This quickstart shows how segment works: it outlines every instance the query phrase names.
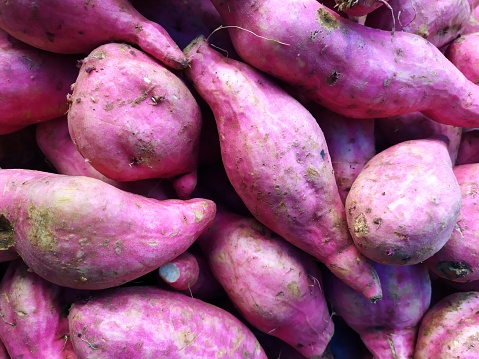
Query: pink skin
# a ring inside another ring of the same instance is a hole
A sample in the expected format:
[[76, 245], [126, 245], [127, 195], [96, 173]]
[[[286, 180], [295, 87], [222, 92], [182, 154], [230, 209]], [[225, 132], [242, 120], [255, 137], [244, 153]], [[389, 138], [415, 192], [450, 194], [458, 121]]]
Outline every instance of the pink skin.
[[471, 81], [477, 85], [479, 85], [479, 32], [463, 35], [450, 44], [445, 53], [445, 56]]
[[224, 57], [209, 46], [203, 38], [199, 38], [184, 50], [190, 60], [190, 66], [185, 72], [199, 93], [211, 107], [216, 118], [224, 167], [230, 182], [248, 209], [256, 219], [291, 243], [325, 263], [335, 274], [373, 301], [381, 298], [380, 285], [373, 268], [354, 246], [346, 224], [344, 208], [339, 195], [325, 138], [314, 117], [296, 100], [263, 74], [247, 64]]
[[62, 1], [56, 0], [21, 0], [13, 2], [3, 2], [0, 6], [0, 27], [16, 38], [35, 47], [52, 52], [68, 54], [87, 53], [104, 43], [115, 42], [125, 42], [137, 45], [144, 51], [155, 57], [169, 67], [180, 69], [187, 67], [186, 59], [177, 45], [162, 26], [156, 23], [148, 20], [143, 16], [126, 0], [81, 1], [77, 0]]
[[[449, 44], [461, 34], [469, 20], [471, 12], [471, 8], [468, 0], [436, 0], [432, 1], [418, 0], [389, 0], [389, 4], [393, 8], [395, 19], [395, 31], [403, 31], [415, 34], [424, 38], [439, 48]], [[366, 20], [365, 25], [374, 28], [391, 31], [393, 28], [393, 18], [390, 10], [384, 7], [370, 14]]]
[[381, 1], [377, 0], [335, 0], [337, 5], [338, 10], [343, 12], [350, 16], [357, 17], [364, 16], [374, 11], [378, 8], [384, 5], [385, 2], [390, 1], [388, 0]]
[[26, 127], [31, 124], [49, 120], [63, 115], [68, 109], [66, 98], [71, 84], [75, 81], [78, 71], [76, 64], [76, 57], [54, 54], [34, 48], [15, 39], [0, 29], [0, 83], [4, 84], [0, 92], [0, 134], [6, 134], [14, 132]]
[[344, 203], [352, 184], [368, 160], [376, 154], [374, 129], [375, 121], [371, 119], [364, 119], [360, 120], [356, 119], [348, 118], [328, 110], [322, 107], [313, 105], [309, 109], [317, 121], [325, 136], [330, 154], [336, 180], [342, 202]]
[[168, 284], [176, 290], [187, 290], [193, 286], [198, 279], [200, 269], [195, 256], [188, 252], [184, 252], [170, 262], [163, 265], [158, 269], [160, 277]]
[[461, 143], [462, 128], [442, 124], [431, 120], [418, 111], [413, 113], [392, 117], [376, 119], [377, 136], [383, 147], [386, 148], [404, 141], [425, 138], [437, 135], [443, 135], [447, 137], [449, 141], [448, 148], [452, 163], [456, 163], [460, 141]]
[[343, 318], [346, 323], [359, 334], [363, 342], [375, 358], [388, 359], [405, 359], [412, 358], [416, 341], [416, 337], [419, 324], [424, 314], [429, 307], [431, 299], [431, 283], [427, 267], [423, 264], [408, 266], [383, 265], [376, 263], [374, 265], [379, 275], [383, 289], [383, 299], [375, 303], [370, 303], [363, 297], [332, 276], [325, 276], [324, 280], [327, 297], [331, 304], [333, 311]]
[[181, 294], [150, 287], [137, 287], [116, 288], [102, 292], [88, 301], [75, 303], [70, 310], [69, 319], [72, 342], [79, 359], [97, 359], [112, 358], [121, 359], [140, 358], [144, 359], [163, 358], [177, 359], [202, 358], [235, 359], [267, 359], [266, 355], [249, 329], [235, 317], [226, 311], [205, 302]]
[[170, 261], [186, 250], [211, 223], [215, 215], [216, 207], [212, 201], [201, 199], [159, 201], [123, 191], [96, 179], [80, 176], [70, 176], [18, 169], [0, 170], [0, 183], [3, 195], [0, 201], [0, 212], [3, 224], [1, 233], [6, 243], [13, 243], [16, 250], [34, 272], [58, 285], [80, 289], [101, 289], [116, 286], [137, 278]]
[[3, 343], [1, 341], [0, 343], [0, 359], [10, 359], [10, 356], [9, 356], [7, 351]]
[[479, 163], [474, 163], [465, 165], [455, 166], [453, 170], [459, 184], [462, 195], [462, 203], [459, 217], [457, 221], [456, 226], [446, 244], [436, 253], [426, 261], [430, 270], [439, 276], [453, 281], [464, 282], [479, 280], [479, 224], [477, 220], [479, 213], [479, 203], [477, 198], [477, 194], [479, 187]]
[[[97, 170], [108, 178], [119, 181], [131, 181], [150, 178], [170, 178], [196, 171], [202, 118], [200, 109], [194, 97], [181, 79], [149, 55], [126, 44], [110, 43], [98, 47], [84, 59], [71, 96], [71, 105], [68, 115], [68, 124], [71, 137], [80, 153]], [[194, 188], [183, 188], [181, 194], [189, 194]], [[195, 185], [196, 181], [188, 181], [181, 184]]]
[[[0, 337], [6, 348], [11, 358], [36, 359], [40, 358], [63, 359], [76, 359], [70, 338], [67, 318], [63, 316], [62, 288], [40, 277], [34, 273], [19, 259], [10, 263], [0, 283], [0, 311], [2, 315], [0, 323]], [[0, 353], [0, 358], [5, 358]]]
[[230, 212], [218, 211], [213, 226], [199, 238], [198, 242], [208, 258], [211, 270], [229, 297], [247, 321], [256, 328], [286, 342], [307, 358], [320, 358], [333, 334], [334, 328], [321, 287], [321, 273], [313, 258], [276, 235], [252, 217], [243, 217]]
[[69, 134], [67, 118], [64, 116], [59, 118], [41, 123], [36, 126], [36, 142], [48, 161], [51, 163], [58, 173], [67, 175], [78, 176], [85, 176], [99, 179], [116, 187], [126, 191], [161, 200], [172, 198], [176, 197], [170, 182], [165, 180], [157, 179], [151, 179], [128, 182], [120, 182], [109, 179], [93, 168], [78, 151]]
[[404, 32], [396, 32], [393, 37], [390, 32], [370, 28], [346, 19], [314, 0], [212, 0], [227, 25], [239, 26], [249, 31], [234, 28], [229, 30], [235, 49], [244, 61], [296, 87], [313, 100], [338, 113], [351, 118], [372, 118], [393, 116], [420, 110], [433, 120], [460, 127], [479, 127], [479, 88], [465, 78], [463, 74], [431, 43], [417, 35]]
[[346, 200], [347, 220], [354, 241], [361, 253], [375, 261], [385, 264], [410, 265], [422, 262], [437, 252], [446, 243], [455, 227], [461, 209], [461, 191], [453, 172], [451, 162], [446, 143], [442, 138], [433, 138], [405, 141], [386, 149], [374, 156], [366, 165], [353, 184]]
[[458, 150], [458, 154], [456, 162], [456, 165], [459, 165], [479, 162], [479, 130], [474, 129], [470, 129], [470, 130], [463, 132], [459, 146]]
[[479, 30], [479, 6], [476, 5], [472, 6], [472, 11], [468, 22], [464, 28], [462, 35], [478, 32]]
[[470, 292], [458, 292], [447, 296], [431, 307], [423, 317], [419, 330], [416, 348], [414, 355], [414, 359], [447, 358], [475, 359], [479, 357], [479, 346], [477, 333], [479, 330], [479, 312], [477, 309], [479, 305], [479, 293], [472, 291]]

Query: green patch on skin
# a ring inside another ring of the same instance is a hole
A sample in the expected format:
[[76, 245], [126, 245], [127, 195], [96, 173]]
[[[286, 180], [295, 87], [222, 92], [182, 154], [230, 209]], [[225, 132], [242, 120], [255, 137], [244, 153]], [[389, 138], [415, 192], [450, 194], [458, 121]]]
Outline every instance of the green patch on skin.
[[51, 229], [55, 220], [53, 216], [52, 212], [47, 209], [40, 209], [32, 205], [28, 209], [29, 222], [30, 226], [30, 230], [28, 234], [28, 238], [32, 245], [36, 247], [45, 252], [50, 251], [55, 251], [55, 247], [57, 243], [56, 237], [52, 234]]
[[0, 214], [0, 250], [6, 250], [10, 248], [14, 245], [14, 231], [12, 226], [11, 225], [10, 221], [2, 214], [1, 216]]
[[287, 286], [288, 292], [295, 297], [300, 298], [301, 296], [301, 291], [300, 291], [298, 283], [295, 281], [293, 281], [287, 284]]
[[324, 28], [329, 31], [337, 30], [340, 26], [340, 21], [329, 11], [323, 7], [320, 7], [317, 12], [318, 14], [317, 18], [320, 25]]

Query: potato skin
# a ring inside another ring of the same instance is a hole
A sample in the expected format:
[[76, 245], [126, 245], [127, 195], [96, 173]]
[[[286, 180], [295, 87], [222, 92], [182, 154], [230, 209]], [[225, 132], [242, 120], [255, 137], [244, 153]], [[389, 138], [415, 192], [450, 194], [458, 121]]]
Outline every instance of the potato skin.
[[68, 317], [72, 342], [79, 359], [102, 359], [106, 358], [127, 359], [133, 358], [152, 359], [190, 359], [207, 358], [242, 359], [246, 358], [263, 359], [267, 358], [254, 335], [241, 321], [226, 311], [200, 300], [181, 294], [147, 286], [143, 287], [124, 287], [105, 290], [89, 300], [73, 304]]
[[404, 32], [396, 32], [393, 36], [390, 32], [366, 27], [344, 18], [315, 0], [212, 0], [225, 23], [236, 27], [229, 30], [236, 51], [243, 60], [259, 69], [276, 77], [304, 92], [306, 96], [326, 107], [347, 117], [366, 118], [389, 117], [419, 110], [435, 121], [461, 127], [479, 127], [479, 88], [471, 82], [432, 44], [420, 36]]
[[464, 34], [451, 43], [444, 54], [467, 78], [475, 84], [479, 84], [479, 32]]
[[71, 106], [68, 112], [68, 124], [70, 135], [78, 150], [93, 167], [108, 178], [119, 181], [131, 181], [150, 178], [169, 178], [195, 171], [197, 166], [199, 141], [202, 121], [200, 108], [193, 96], [181, 79], [151, 56], [127, 44], [109, 43], [96, 48], [84, 59], [70, 97]]
[[0, 215], [5, 223], [1, 234], [14, 243], [15, 249], [34, 272], [56, 284], [67, 287], [82, 289], [100, 289], [116, 286], [139, 277], [161, 266], [184, 252], [211, 223], [217, 210], [213, 201], [202, 199], [159, 201], [123, 191], [96, 179], [79, 176], [68, 176], [25, 170], [0, 170], [0, 184], [4, 190], [0, 203]]
[[373, 157], [366, 165], [352, 186], [345, 203], [348, 225], [354, 241], [359, 251], [372, 260], [385, 264], [406, 265], [416, 264], [425, 260], [438, 251], [448, 240], [459, 216], [461, 204], [461, 192], [453, 171], [446, 143], [442, 138], [431, 138], [406, 141], [390, 147]]

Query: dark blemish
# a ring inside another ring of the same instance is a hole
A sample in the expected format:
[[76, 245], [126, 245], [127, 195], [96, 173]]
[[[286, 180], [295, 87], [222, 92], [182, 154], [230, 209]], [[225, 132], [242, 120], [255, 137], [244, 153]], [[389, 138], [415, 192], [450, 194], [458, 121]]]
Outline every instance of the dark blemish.
[[397, 49], [396, 52], [397, 55], [401, 57], [405, 56], [404, 55], [404, 51], [401, 49]]
[[324, 161], [325, 158], [325, 152], [323, 148], [320, 153], [321, 156]]
[[165, 100], [165, 96], [159, 95], [154, 95], [156, 96], [152, 96], [151, 100], [152, 100], [154, 106], [158, 105], [161, 102]]
[[340, 26], [340, 22], [337, 17], [328, 10], [322, 7], [320, 8], [319, 8], [317, 12], [318, 14], [317, 18], [320, 25], [326, 29], [330, 31], [338, 29]]
[[390, 86], [392, 79], [390, 78], [386, 78], [388, 79], [385, 79], [383, 83], [383, 87], [386, 88]]
[[449, 31], [450, 30], [449, 26], [446, 26], [442, 28], [437, 31], [437, 35], [442, 36], [446, 35]]
[[357, 237], [361, 237], [365, 236], [369, 233], [369, 229], [367, 221], [365, 216], [361, 213], [360, 215], [355, 218], [354, 223], [353, 229], [355, 234]]
[[340, 74], [338, 71], [334, 70], [331, 74], [329, 74], [326, 80], [327, 85], [332, 86], [336, 84], [339, 78]]
[[3, 214], [1, 215], [0, 216], [0, 249], [8, 249], [14, 245], [14, 230], [10, 222]]
[[81, 332], [80, 334], [79, 332], [77, 335], [78, 338], [81, 338], [82, 336]]
[[309, 38], [311, 39], [309, 40], [314, 40], [317, 35], [318, 35], [319, 31], [318, 30], [314, 30], [316, 31], [311, 32], [311, 34]]
[[302, 348], [305, 346], [303, 344], [299, 343], [295, 346], [298, 348]]
[[394, 235], [400, 239], [403, 240], [408, 240], [409, 238], [409, 236], [398, 232], [394, 232]]
[[50, 32], [46, 32], [45, 34], [49, 42], [50, 41], [52, 43], [53, 43], [55, 39], [55, 35], [54, 34]]
[[401, 259], [404, 264], [405, 262], [405, 264], [411, 260], [411, 258], [412, 257], [408, 256], [406, 257], [405, 257]]
[[95, 65], [91, 65], [93, 66], [88, 66], [85, 68], [85, 72], [89, 74], [90, 73], [95, 70], [96, 70], [96, 69]]
[[466, 262], [460, 261], [441, 261], [436, 267], [449, 279], [455, 279], [464, 277], [470, 274], [472, 271], [471, 267]]

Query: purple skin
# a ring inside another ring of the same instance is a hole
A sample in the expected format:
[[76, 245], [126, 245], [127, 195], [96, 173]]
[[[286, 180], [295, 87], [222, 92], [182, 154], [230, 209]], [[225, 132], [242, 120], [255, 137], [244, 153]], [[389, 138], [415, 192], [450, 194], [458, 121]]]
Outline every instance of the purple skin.
[[479, 31], [479, 6], [477, 6], [477, 4], [472, 5], [471, 3], [472, 10], [473, 9], [469, 18], [468, 22], [464, 28], [462, 35], [465, 35], [470, 33], [474, 33]]
[[[11, 358], [36, 359], [40, 358], [59, 359], [76, 359], [70, 338], [67, 318], [63, 315], [62, 288], [32, 273], [22, 260], [16, 260], [9, 263], [7, 270], [0, 283], [0, 311], [2, 315], [0, 323], [0, 337], [6, 348]], [[0, 359], [5, 357], [0, 354]]]
[[447, 137], [449, 141], [448, 148], [452, 164], [456, 163], [460, 141], [461, 143], [462, 128], [443, 124], [431, 120], [418, 111], [413, 113], [392, 117], [376, 119], [377, 136], [383, 147], [381, 150], [399, 143], [409, 140], [425, 138], [437, 135], [443, 135]]
[[1, 235], [6, 243], [13, 243], [15, 248], [30, 268], [40, 276], [62, 286], [80, 289], [101, 289], [116, 286], [137, 278], [170, 261], [186, 250], [211, 223], [215, 215], [216, 207], [212, 201], [201, 199], [159, 201], [123, 191], [99, 180], [82, 176], [68, 176], [35, 171], [10, 169], [0, 171], [0, 184], [4, 191], [0, 201]]
[[[430, 42], [439, 48], [444, 46], [450, 43], [460, 36], [469, 20], [471, 12], [471, 8], [468, 0], [436, 0], [432, 1], [418, 0], [389, 0], [389, 4], [393, 8], [395, 19], [395, 30], [412, 33], [422, 37]], [[370, 27], [390, 31], [393, 29], [393, 16], [388, 8], [384, 7], [372, 13], [367, 18], [365, 24]]]
[[317, 121], [325, 136], [329, 151], [340, 196], [343, 203], [344, 203], [352, 184], [366, 163], [370, 159], [376, 154], [374, 129], [375, 121], [372, 119], [357, 119], [347, 118], [317, 105], [312, 105], [309, 109]]
[[10, 356], [9, 356], [4, 344], [0, 340], [0, 359], [10, 359]]
[[151, 179], [128, 182], [120, 182], [109, 179], [93, 168], [78, 151], [69, 134], [67, 118], [65, 116], [52, 120], [43, 122], [37, 125], [35, 135], [37, 144], [47, 160], [51, 163], [57, 172], [61, 174], [76, 176], [85, 176], [99, 179], [116, 187], [126, 191], [138, 194], [151, 198], [162, 200], [176, 197], [170, 182], [159, 179]]
[[70, 0], [66, 1], [54, 0], [20, 0], [13, 2], [1, 2], [0, 7], [0, 27], [14, 37], [32, 46], [55, 53], [71, 54], [86, 53], [103, 44], [111, 42], [125, 42], [137, 45], [144, 51], [155, 57], [167, 66], [181, 70], [187, 66], [187, 61], [180, 48], [171, 38], [164, 28], [158, 24], [148, 20], [143, 16], [126, 0], [108, 0], [96, 1]]
[[390, 32], [370, 28], [344, 18], [315, 0], [211, 0], [227, 25], [239, 26], [244, 29], [233, 28], [229, 30], [235, 49], [244, 61], [296, 87], [313, 100], [330, 109], [347, 117], [356, 118], [373, 118], [393, 116], [420, 110], [433, 120], [447, 124], [462, 127], [479, 127], [479, 87], [472, 83], [431, 43], [417, 35], [404, 32], [396, 32], [393, 37]]
[[454, 166], [453, 170], [460, 187], [462, 195], [462, 203], [459, 217], [454, 230], [445, 245], [436, 253], [432, 257], [428, 258], [426, 262], [430, 270], [440, 277], [453, 281], [462, 282], [475, 281], [479, 280], [479, 224], [477, 220], [479, 213], [479, 203], [477, 198], [477, 194], [479, 189], [479, 163]]
[[335, 0], [338, 10], [343, 12], [350, 16], [355, 17], [359, 17], [364, 16], [374, 11], [385, 4], [383, 3], [390, 0], [378, 1], [380, 0]]
[[23, 43], [13, 38], [4, 31], [0, 29], [0, 83], [4, 84], [0, 92], [0, 134], [6, 134], [14, 132], [33, 124], [53, 119], [62, 116], [68, 109], [68, 103], [66, 99], [70, 86], [74, 82], [78, 72], [76, 65], [77, 59], [71, 56], [48, 53]]
[[445, 56], [471, 81], [477, 85], [479, 85], [479, 32], [463, 35], [450, 44], [445, 53]]
[[477, 309], [479, 305], [479, 292], [469, 291], [471, 292], [459, 292], [448, 295], [429, 309], [424, 316], [419, 329], [417, 342], [414, 357], [416, 359], [445, 358], [476, 359], [479, 357], [479, 338], [477, 334], [479, 330], [479, 312]]
[[193, 286], [196, 282], [198, 280], [200, 268], [195, 256], [187, 251], [186, 251], [168, 263], [165, 264], [158, 268], [160, 277], [168, 284], [176, 290], [187, 290]]
[[462, 133], [461, 141], [459, 145], [457, 158], [456, 165], [460, 165], [474, 163], [479, 163], [479, 129], [471, 129], [466, 131]]
[[234, 316], [222, 309], [197, 299], [181, 294], [150, 287], [137, 286], [116, 288], [103, 291], [90, 300], [73, 304], [69, 313], [70, 332], [74, 349], [80, 359], [102, 359], [106, 358], [125, 359], [137, 358], [148, 359], [166, 358], [173, 359], [206, 358], [231, 359], [268, 359], [251, 331]]
[[231, 184], [254, 217], [286, 240], [322, 261], [336, 275], [372, 300], [381, 299], [381, 289], [376, 273], [366, 258], [360, 255], [353, 243], [347, 226], [344, 206], [339, 195], [325, 138], [314, 117], [296, 100], [259, 71], [244, 63], [226, 58], [211, 48], [203, 38], [199, 38], [184, 50], [190, 60], [190, 67], [184, 71], [199, 93], [211, 107], [216, 118], [224, 167]]
[[[78, 150], [89, 162], [93, 167], [108, 178], [119, 181], [131, 181], [150, 178], [171, 178], [196, 171], [198, 160], [198, 151], [202, 120], [200, 108], [192, 94], [180, 78], [149, 55], [126, 44], [110, 43], [98, 47], [82, 60], [82, 65], [71, 96], [71, 105], [68, 115], [68, 124], [71, 137]], [[195, 186], [196, 181], [185, 183]], [[190, 194], [194, 188], [189, 188]]]
[[228, 296], [248, 322], [256, 328], [286, 342], [307, 358], [321, 358], [334, 332], [334, 328], [321, 287], [321, 272], [312, 257], [295, 247], [277, 235], [253, 218], [240, 216], [227, 211], [218, 211], [212, 227], [198, 238], [198, 242], [208, 259], [212, 272], [223, 287]]
[[348, 224], [355, 243], [362, 254], [380, 264], [410, 265], [422, 262], [437, 252], [446, 243], [455, 227], [461, 209], [461, 192], [453, 172], [446, 142], [441, 138], [431, 138], [405, 141], [386, 149], [374, 156], [366, 165], [353, 184], [345, 202]]
[[345, 285], [335, 277], [330, 275], [324, 278], [326, 295], [331, 304], [333, 311], [343, 318], [346, 323], [359, 334], [363, 342], [375, 358], [387, 359], [412, 358], [416, 341], [417, 330], [422, 317], [429, 307], [431, 298], [431, 282], [427, 268], [423, 263], [411, 266], [404, 266], [384, 265], [376, 263], [374, 265], [379, 275], [383, 290], [383, 299], [375, 303], [371, 303], [362, 296]]

